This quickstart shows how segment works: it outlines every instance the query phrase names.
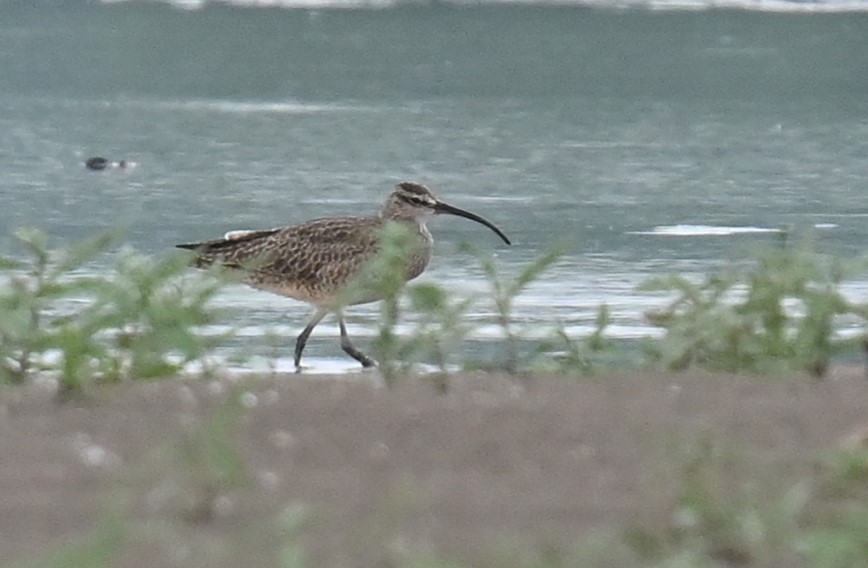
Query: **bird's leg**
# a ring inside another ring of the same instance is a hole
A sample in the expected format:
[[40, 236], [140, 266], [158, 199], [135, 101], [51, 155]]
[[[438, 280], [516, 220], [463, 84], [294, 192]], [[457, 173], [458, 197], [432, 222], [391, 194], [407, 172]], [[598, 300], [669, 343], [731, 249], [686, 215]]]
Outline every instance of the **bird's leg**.
[[295, 363], [296, 370], [300, 370], [300, 360], [307, 341], [314, 328], [325, 316], [328, 312], [328, 310], [321, 308], [317, 308], [315, 312], [305, 328], [297, 338], [295, 348], [294, 365]]
[[375, 361], [365, 355], [354, 346], [349, 337], [346, 329], [346, 325], [342, 314], [338, 314], [341, 338], [341, 346], [344, 351], [352, 357], [361, 363], [363, 367], [368, 368], [376, 366]]

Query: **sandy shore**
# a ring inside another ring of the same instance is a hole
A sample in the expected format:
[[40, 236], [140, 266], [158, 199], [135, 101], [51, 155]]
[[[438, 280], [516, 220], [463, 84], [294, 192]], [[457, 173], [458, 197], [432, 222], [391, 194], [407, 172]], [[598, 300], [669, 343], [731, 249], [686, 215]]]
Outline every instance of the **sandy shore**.
[[429, 379], [410, 378], [391, 390], [357, 378], [285, 375], [230, 379], [182, 379], [101, 387], [83, 399], [60, 403], [44, 388], [32, 385], [0, 388], [0, 550], [4, 561], [31, 559], [62, 542], [84, 543], [113, 511], [119, 511], [113, 523], [125, 527], [120, 542], [106, 536], [100, 546], [111, 548], [111, 566], [279, 566], [276, 555], [304, 552], [306, 566], [395, 566], [397, 556], [439, 555], [478, 563], [507, 542], [535, 550], [567, 550], [597, 531], [618, 531], [630, 523], [665, 523], [677, 485], [677, 470], [705, 440], [743, 455], [742, 466], [730, 470], [734, 481], [745, 475], [781, 488], [811, 476], [823, 454], [868, 427], [868, 383], [861, 369], [841, 368], [821, 382], [805, 376], [751, 377], [701, 373], [665, 374], [639, 371], [588, 378], [462, 374], [453, 377], [448, 394], [438, 394]]

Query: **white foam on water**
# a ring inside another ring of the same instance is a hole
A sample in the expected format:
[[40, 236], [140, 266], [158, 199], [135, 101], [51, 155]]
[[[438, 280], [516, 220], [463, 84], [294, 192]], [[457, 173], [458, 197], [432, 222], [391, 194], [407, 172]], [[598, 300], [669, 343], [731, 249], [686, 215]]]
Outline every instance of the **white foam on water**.
[[346, 110], [350, 107], [335, 105], [308, 103], [303, 103], [292, 101], [269, 101], [198, 99], [196, 100], [161, 103], [163, 107], [187, 111], [194, 111], [199, 110], [212, 112], [248, 114], [253, 113], [288, 114], [305, 114], [317, 112], [329, 112], [339, 110]]
[[764, 233], [780, 233], [781, 229], [775, 228], [748, 226], [722, 226], [708, 225], [679, 224], [671, 225], [657, 226], [650, 230], [642, 231], [628, 231], [627, 234], [638, 235], [667, 236], [727, 236], [743, 234]]
[[291, 100], [220, 99], [191, 99], [157, 100], [134, 98], [122, 99], [114, 104], [138, 108], [147, 108], [170, 111], [193, 112], [210, 112], [232, 114], [305, 114], [335, 112], [375, 111], [375, 107], [322, 103], [316, 103]]
[[[501, 4], [535, 4], [585, 6], [598, 9], [619, 10], [639, 9], [659, 11], [694, 11], [723, 9], [768, 12], [795, 13], [820, 13], [863, 12], [868, 11], [868, 2], [862, 0], [643, 0], [444, 0], [448, 3], [458, 5]], [[313, 9], [328, 8], [365, 9], [382, 9], [402, 6], [411, 3], [406, 0], [100, 0], [107, 4], [137, 1], [155, 1], [165, 3], [182, 10], [188, 11], [201, 10], [209, 4], [222, 4], [240, 7], [259, 8]]]
[[[311, 374], [322, 375], [326, 374], [345, 375], [354, 375], [369, 374], [370, 370], [364, 369], [358, 362], [348, 357], [342, 358], [310, 357], [306, 356], [302, 360], [302, 368], [299, 374]], [[276, 373], [297, 373], [293, 358], [289, 357], [268, 358], [256, 357], [241, 367], [230, 367], [230, 372], [255, 374], [271, 372]]]
[[602, 149], [621, 149], [644, 148], [662, 148], [661, 144], [657, 143], [613, 141], [597, 141], [592, 140], [586, 141], [565, 142], [560, 145], [564, 148], [601, 150]]
[[[300, 370], [295, 367], [293, 357], [281, 357], [271, 358], [256, 356], [240, 364], [223, 359], [213, 358], [205, 364], [193, 362], [185, 366], [181, 373], [188, 375], [199, 376], [211, 369], [219, 368], [221, 373], [239, 377], [268, 374], [283, 374], [303, 376], [320, 375], [336, 375], [348, 380], [353, 380], [383, 382], [378, 368], [365, 368], [349, 357], [337, 358], [306, 356], [302, 359], [302, 365]], [[425, 374], [437, 372], [441, 370], [435, 366], [427, 364], [413, 364], [414, 372]], [[460, 367], [449, 365], [448, 370], [452, 372], [461, 371]]]

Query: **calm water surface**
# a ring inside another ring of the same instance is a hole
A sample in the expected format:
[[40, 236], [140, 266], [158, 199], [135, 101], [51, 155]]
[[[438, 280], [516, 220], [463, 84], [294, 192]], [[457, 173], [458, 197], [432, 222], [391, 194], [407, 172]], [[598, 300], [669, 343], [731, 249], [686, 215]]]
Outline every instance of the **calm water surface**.
[[[860, 254], [868, 241], [868, 158], [868, 13], [798, 14], [717, 10], [668, 12], [541, 6], [412, 7], [381, 10], [242, 9], [218, 4], [188, 12], [150, 3], [96, 4], [74, 3], [0, 4], [0, 162], [0, 245], [9, 251], [14, 227], [37, 226], [61, 242], [115, 226], [127, 227], [127, 244], [149, 254], [167, 251], [177, 242], [212, 238], [232, 229], [271, 227], [329, 215], [375, 211], [395, 182], [412, 179], [429, 185], [442, 199], [490, 218], [516, 243], [508, 248], [483, 227], [454, 217], [433, 220], [437, 256], [423, 278], [481, 298], [473, 309], [476, 342], [498, 338], [477, 260], [456, 250], [462, 240], [497, 255], [505, 273], [515, 271], [560, 240], [569, 243], [561, 261], [517, 299], [516, 320], [528, 336], [545, 336], [559, 320], [577, 337], [592, 327], [596, 308], [605, 301], [613, 312], [615, 337], [640, 337], [650, 332], [641, 313], [663, 301], [634, 288], [650, 275], [676, 271], [698, 275], [740, 261], [748, 247], [773, 240], [781, 227], [813, 234], [821, 250], [838, 254]], [[221, 304], [238, 310], [242, 349], [268, 355], [276, 344], [291, 345], [309, 313], [305, 305], [237, 286], [220, 297]], [[312, 339], [309, 353], [340, 359], [336, 326], [325, 322]], [[92, 173], [81, 165], [91, 154], [135, 161], [131, 170]], [[353, 309], [352, 335], [374, 334], [377, 305]], [[868, 300], [868, 278], [847, 283], [850, 296]]]

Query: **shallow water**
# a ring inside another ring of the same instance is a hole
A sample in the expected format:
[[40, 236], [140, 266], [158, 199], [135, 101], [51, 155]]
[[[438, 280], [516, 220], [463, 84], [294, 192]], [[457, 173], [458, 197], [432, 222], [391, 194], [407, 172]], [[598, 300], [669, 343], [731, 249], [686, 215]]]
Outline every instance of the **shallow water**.
[[[8, 251], [13, 227], [38, 226], [61, 242], [115, 226], [127, 227], [127, 244], [150, 254], [170, 250], [174, 243], [214, 238], [232, 229], [271, 227], [329, 215], [375, 211], [394, 183], [409, 179], [425, 182], [444, 200], [486, 216], [501, 227], [516, 244], [508, 248], [486, 229], [461, 219], [435, 219], [436, 257], [422, 279], [440, 283], [459, 295], [480, 296], [468, 317], [478, 325], [470, 338], [481, 346], [500, 337], [477, 260], [456, 250], [462, 240], [495, 254], [505, 273], [514, 272], [560, 240], [569, 243], [562, 259], [515, 301], [515, 320], [525, 337], [543, 337], [559, 322], [578, 336], [590, 330], [601, 302], [611, 307], [613, 337], [636, 338], [652, 332], [641, 316], [664, 299], [635, 289], [648, 276], [668, 272], [702, 274], [741, 260], [751, 246], [776, 240], [781, 230], [812, 234], [820, 250], [847, 255], [862, 252], [868, 232], [863, 194], [868, 171], [868, 13], [774, 13], [732, 10], [611, 10], [547, 6], [402, 7], [383, 10], [309, 10], [242, 8], [213, 4], [189, 12], [151, 3], [31, 5], [0, 4], [0, 159], [5, 166], [0, 188], [0, 244]], [[310, 312], [305, 305], [235, 286], [220, 296], [219, 304], [236, 310], [241, 332], [234, 348], [262, 356], [285, 355]], [[335, 325], [326, 321], [310, 341], [309, 355], [341, 358]], [[352, 310], [351, 333], [362, 341], [375, 332], [377, 305]], [[135, 162], [135, 167], [94, 173], [82, 166], [92, 154]], [[846, 293], [857, 300], [868, 297], [868, 278], [847, 282]]]

